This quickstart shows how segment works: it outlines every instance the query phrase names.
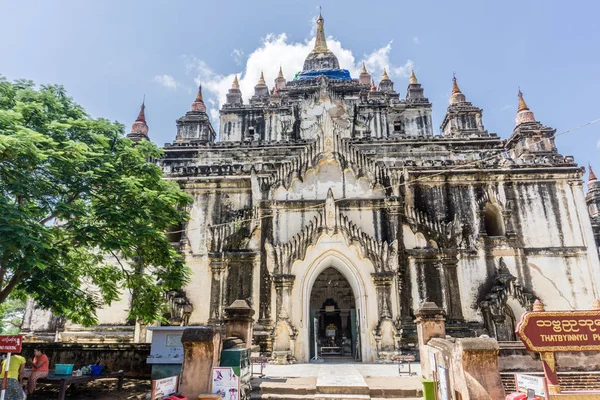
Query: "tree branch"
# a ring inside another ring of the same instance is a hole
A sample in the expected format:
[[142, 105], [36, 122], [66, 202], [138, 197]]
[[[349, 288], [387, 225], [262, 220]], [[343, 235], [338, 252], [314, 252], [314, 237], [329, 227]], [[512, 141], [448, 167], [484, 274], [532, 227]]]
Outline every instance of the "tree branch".
[[[39, 221], [38, 222], [43, 225], [50, 221], [51, 220], [56, 217], [56, 212], [53, 212], [51, 213]], [[64, 203], [66, 204], [70, 204], [74, 201], [79, 197], [79, 193], [75, 193]]]
[[15, 287], [20, 281], [25, 274], [22, 272], [16, 271], [15, 273], [8, 282], [6, 286], [1, 290], [0, 291], [0, 303], [3, 303]]
[[[116, 259], [124, 274], [126, 278], [130, 283], [131, 281], [130, 275], [129, 273], [121, 262], [119, 257], [111, 250], [109, 250], [112, 256]], [[127, 288], [131, 296], [132, 295], [133, 297], [133, 292], [130, 286], [131, 285], [127, 285]]]

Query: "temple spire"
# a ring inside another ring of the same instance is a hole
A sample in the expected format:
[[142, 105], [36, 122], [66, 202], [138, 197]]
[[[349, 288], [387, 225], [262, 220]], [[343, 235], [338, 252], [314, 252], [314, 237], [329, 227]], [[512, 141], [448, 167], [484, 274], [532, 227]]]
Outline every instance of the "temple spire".
[[453, 74], [453, 78], [452, 79], [453, 83], [452, 92], [449, 100], [449, 104], [451, 105], [461, 103], [465, 103], [466, 101], [466, 97], [462, 92], [458, 86], [457, 81], [455, 74]]
[[144, 99], [140, 109], [140, 111], [136, 120], [136, 122], [142, 122], [145, 124], [146, 124], [145, 111], [145, 99]]
[[313, 48], [313, 52], [320, 53], [329, 51], [328, 50], [324, 30], [324, 20], [321, 14], [321, 9], [317, 21], [317, 31], [314, 49]]
[[202, 87], [203, 86], [199, 85], [198, 92], [197, 96], [191, 107], [191, 110], [194, 111], [206, 112], [206, 108], [205, 104], [203, 100], [202, 91]]
[[282, 69], [281, 65], [279, 70], [278, 77], [279, 78], [284, 78], [283, 72]]
[[595, 181], [597, 180], [597, 178], [593, 171], [593, 170], [590, 164], [588, 164], [589, 172], [589, 177], [588, 182]]
[[418, 81], [413, 69], [411, 69], [411, 74], [409, 79], [409, 83], [412, 84], [418, 84]]
[[149, 130], [148, 126], [146, 122], [145, 113], [145, 98], [142, 104], [138, 115], [134, 123], [132, 124], [131, 131], [127, 136], [129, 138], [134, 141], [138, 141], [143, 138], [148, 139], [148, 134]]
[[387, 72], [386, 68], [384, 68], [384, 71], [382, 76], [381, 81], [389, 81], [390, 79]]
[[238, 79], [237, 74], [236, 74], [234, 78], [234, 80], [232, 84], [232, 89], [238, 89], [240, 88]]
[[370, 90], [372, 92], [378, 91], [377, 90], [374, 80], [372, 80]]
[[257, 84], [257, 86], [260, 85], [266, 85], [266, 83], [264, 77], [263, 72], [261, 69], [261, 74], [259, 80]]
[[370, 85], [371, 83], [371, 76], [367, 71], [365, 63], [363, 61], [361, 72], [359, 76], [359, 83], [363, 85]]
[[453, 83], [452, 94], [462, 93], [459, 87], [458, 86], [456, 77], [454, 74], [452, 81], [453, 79]]
[[519, 87], [518, 94], [519, 101], [518, 108], [518, 112], [525, 111], [529, 111], [529, 109], [523, 97], [523, 95]]
[[534, 113], [530, 110], [525, 101], [523, 95], [519, 87], [518, 94], [519, 101], [518, 104], [518, 109], [516, 119], [516, 125], [523, 123], [531, 122], [535, 122], [535, 118]]

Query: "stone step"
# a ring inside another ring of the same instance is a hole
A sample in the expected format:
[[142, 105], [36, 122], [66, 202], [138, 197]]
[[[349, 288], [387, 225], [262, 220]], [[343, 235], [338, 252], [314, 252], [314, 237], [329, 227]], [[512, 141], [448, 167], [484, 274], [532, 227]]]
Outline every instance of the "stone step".
[[346, 365], [342, 367], [323, 365], [319, 370], [317, 378], [316, 389], [317, 396], [322, 395], [358, 395], [370, 397], [370, 390], [363, 377], [353, 365]]
[[341, 394], [343, 393], [335, 394], [327, 394], [319, 393], [314, 396], [314, 400], [369, 400], [371, 399], [369, 395], [351, 394]]
[[259, 392], [265, 395], [288, 395], [311, 396], [316, 393], [316, 378], [281, 378], [279, 379], [256, 379], [252, 380], [252, 392]]
[[307, 394], [302, 395], [294, 394], [285, 394], [269, 393], [265, 394], [258, 392], [252, 392], [249, 397], [250, 400], [298, 400], [313, 399], [315, 394], [305, 395]]

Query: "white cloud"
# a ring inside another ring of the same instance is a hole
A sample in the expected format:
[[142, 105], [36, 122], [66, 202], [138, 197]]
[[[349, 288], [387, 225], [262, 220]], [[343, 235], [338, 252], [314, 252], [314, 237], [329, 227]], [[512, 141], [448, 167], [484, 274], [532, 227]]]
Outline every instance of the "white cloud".
[[240, 65], [241, 63], [242, 58], [244, 54], [244, 52], [240, 49], [233, 49], [231, 55], [234, 60], [236, 64]]
[[[263, 39], [261, 45], [248, 56], [244, 67], [239, 71], [225, 75], [215, 73], [203, 60], [189, 56], [184, 56], [184, 61], [188, 72], [195, 75], [196, 84], [202, 84], [205, 94], [205, 99], [212, 98], [217, 99], [219, 108], [225, 101], [227, 92], [231, 85], [236, 73], [245, 103], [254, 94], [254, 88], [263, 70], [268, 87], [272, 88], [281, 65], [285, 78], [289, 81], [293, 79], [296, 73], [302, 70], [304, 61], [314, 46], [314, 37], [304, 42], [289, 42], [286, 33], [276, 35], [271, 33]], [[355, 58], [351, 50], [343, 48], [341, 43], [330, 36], [327, 40], [328, 47], [338, 58], [341, 68], [349, 70], [353, 78], [358, 78], [363, 61], [377, 83], [386, 67], [390, 78], [405, 78], [409, 76], [410, 70], [413, 66], [413, 61], [407, 60], [404, 65], [394, 65], [390, 60], [390, 54], [392, 47], [392, 41], [359, 59]], [[219, 122], [211, 118], [214, 125]], [[213, 113], [209, 110], [212, 118]]]
[[414, 36], [413, 38], [413, 42], [415, 45], [419, 45], [421, 43], [419, 38], [417, 37], [419, 36]]
[[181, 85], [170, 75], [165, 74], [163, 75], [158, 75], [153, 78], [153, 81], [167, 88], [172, 89], [176, 89], [176, 88]]

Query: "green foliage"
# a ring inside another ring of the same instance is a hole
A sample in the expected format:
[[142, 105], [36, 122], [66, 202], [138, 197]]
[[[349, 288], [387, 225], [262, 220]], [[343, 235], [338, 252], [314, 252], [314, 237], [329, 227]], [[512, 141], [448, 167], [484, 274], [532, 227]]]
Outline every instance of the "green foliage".
[[184, 210], [191, 200], [174, 182], [163, 180], [161, 170], [152, 160], [160, 159], [162, 152], [153, 143], [146, 141], [135, 144], [123, 135], [123, 126], [103, 119], [92, 119], [69, 97], [61, 86], [52, 85], [36, 88], [31, 81], [8, 82], [0, 76], [0, 302], [5, 301], [12, 292], [16, 298], [32, 297], [40, 305], [77, 323], [96, 324], [96, 309], [117, 300], [123, 290], [129, 290], [133, 299], [129, 317], [150, 322], [160, 317], [164, 291], [179, 288], [186, 282], [188, 272], [181, 257], [169, 243], [164, 233], [171, 227], [179, 225], [188, 218]]
[[19, 333], [22, 322], [23, 315], [26, 307], [25, 301], [9, 297], [6, 301], [0, 304], [0, 334], [6, 334], [10, 335]]

